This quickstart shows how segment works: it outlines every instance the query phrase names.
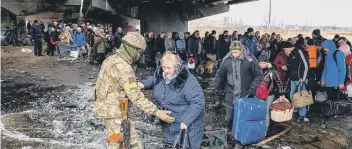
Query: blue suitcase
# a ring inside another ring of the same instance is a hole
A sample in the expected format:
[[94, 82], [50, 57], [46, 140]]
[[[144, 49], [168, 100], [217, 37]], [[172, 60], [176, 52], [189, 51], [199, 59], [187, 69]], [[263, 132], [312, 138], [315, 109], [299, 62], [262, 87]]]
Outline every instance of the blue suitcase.
[[264, 101], [257, 98], [239, 98], [234, 101], [234, 108], [232, 134], [235, 139], [243, 144], [243, 145], [255, 143], [259, 142], [265, 139], [265, 137], [267, 130], [267, 125], [268, 127], [267, 120], [266, 122], [268, 112], [267, 111], [267, 103]]

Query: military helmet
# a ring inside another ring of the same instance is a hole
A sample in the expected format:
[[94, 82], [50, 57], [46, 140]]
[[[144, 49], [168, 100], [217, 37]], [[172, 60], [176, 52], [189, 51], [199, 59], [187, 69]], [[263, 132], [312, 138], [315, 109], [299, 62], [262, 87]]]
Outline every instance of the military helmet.
[[128, 32], [122, 39], [123, 43], [127, 44], [128, 45], [134, 47], [132, 48], [137, 48], [143, 50], [143, 52], [146, 48], [146, 43], [145, 39], [140, 33], [136, 32]]

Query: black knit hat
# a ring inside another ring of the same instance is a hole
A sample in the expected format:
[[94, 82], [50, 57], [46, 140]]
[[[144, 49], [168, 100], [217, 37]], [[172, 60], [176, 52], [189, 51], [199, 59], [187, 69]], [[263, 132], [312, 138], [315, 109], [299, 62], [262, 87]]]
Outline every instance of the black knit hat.
[[314, 31], [313, 29], [313, 34], [317, 36], [321, 36], [321, 34], [320, 29], [315, 29]]
[[34, 20], [34, 23], [38, 23], [38, 20]]
[[258, 58], [258, 61], [261, 62], [269, 62], [270, 58], [270, 52], [266, 50], [263, 50]]
[[214, 30], [210, 33], [212, 34], [216, 34], [216, 31]]
[[248, 28], [247, 31], [247, 33], [254, 32], [254, 29], [252, 28]]
[[283, 42], [283, 48], [292, 48], [293, 46], [291, 42]]
[[307, 42], [308, 45], [315, 45], [315, 41], [313, 39], [309, 39]]

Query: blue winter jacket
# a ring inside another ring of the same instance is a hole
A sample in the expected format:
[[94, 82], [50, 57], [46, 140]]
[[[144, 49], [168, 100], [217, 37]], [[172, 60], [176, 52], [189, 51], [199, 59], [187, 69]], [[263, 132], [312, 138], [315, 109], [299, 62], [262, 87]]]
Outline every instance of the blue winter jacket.
[[176, 138], [180, 132], [180, 124], [181, 122], [187, 125], [188, 135], [186, 141], [186, 147], [190, 149], [199, 149], [201, 144], [204, 130], [205, 126], [205, 98], [201, 87], [197, 80], [188, 70], [184, 64], [181, 69], [182, 69], [175, 79], [172, 80], [171, 83], [167, 84], [165, 82], [162, 75], [162, 69], [158, 68], [155, 73], [154, 76], [150, 77], [146, 80], [141, 81], [143, 84], [145, 89], [154, 89], [154, 97], [159, 105], [167, 110], [173, 112], [169, 115], [176, 118], [175, 122], [171, 124], [165, 123], [162, 124], [163, 131], [165, 139], [169, 142], [173, 142]]
[[81, 31], [80, 33], [76, 33], [72, 36], [73, 40], [73, 42], [74, 46], [79, 47], [84, 46], [86, 42], [85, 36]]
[[31, 38], [36, 41], [40, 41], [43, 37], [42, 32], [42, 30], [40, 26], [32, 25], [30, 33], [31, 33]]
[[339, 49], [336, 48], [336, 46], [332, 40], [327, 40], [322, 43], [322, 47], [325, 48], [327, 48], [331, 51], [325, 52], [325, 64], [322, 75], [321, 81], [326, 83], [326, 87], [337, 87], [339, 83], [340, 84], [344, 84], [345, 79], [346, 71], [345, 57], [343, 52], [342, 51], [338, 51], [336, 54], [336, 62], [333, 57], [335, 51]]
[[254, 37], [248, 37], [250, 36], [246, 35], [242, 38], [241, 43], [249, 49], [250, 53], [256, 56], [257, 56], [258, 52], [257, 47], [257, 41], [256, 37], [252, 36]]

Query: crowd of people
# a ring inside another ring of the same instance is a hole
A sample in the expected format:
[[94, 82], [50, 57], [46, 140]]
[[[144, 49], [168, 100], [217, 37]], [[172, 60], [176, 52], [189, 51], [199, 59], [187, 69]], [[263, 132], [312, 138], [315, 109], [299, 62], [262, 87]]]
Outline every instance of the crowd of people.
[[34, 52], [35, 56], [42, 56], [43, 45], [43, 41], [46, 43], [45, 50], [48, 56], [54, 56], [55, 53], [59, 53], [59, 48], [58, 44], [68, 44], [74, 46], [73, 50], [78, 51], [80, 57], [84, 58], [91, 63], [102, 63], [105, 58], [113, 53], [113, 49], [118, 49], [121, 44], [121, 38], [123, 37], [122, 28], [118, 28], [115, 34], [113, 34], [110, 28], [106, 26], [99, 24], [95, 25], [88, 22], [80, 24], [72, 23], [56, 22], [56, 21], [48, 23], [46, 28], [42, 21], [34, 20], [32, 25], [29, 21], [27, 24], [27, 29], [33, 42], [34, 46]]
[[[260, 32], [250, 28], [242, 35], [235, 31], [231, 34], [226, 30], [216, 38], [217, 31], [206, 32], [202, 39], [199, 31], [189, 32], [161, 32], [155, 37], [155, 32], [147, 32], [142, 35], [137, 32], [130, 32], [125, 35], [120, 27], [114, 35], [106, 28], [88, 24], [73, 24], [69, 27], [63, 23], [53, 22], [49, 27], [46, 33], [45, 40], [48, 44], [47, 54], [52, 56], [58, 42], [72, 43], [80, 53], [82, 57], [87, 56], [90, 62], [95, 61], [102, 64], [94, 94], [98, 116], [106, 120], [109, 137], [121, 131], [115, 126], [121, 123], [121, 113], [117, 112], [120, 106], [114, 101], [118, 98], [127, 98], [140, 109], [161, 119], [166, 142], [174, 142], [181, 129], [187, 129], [190, 138], [186, 143], [187, 148], [198, 149], [200, 147], [205, 125], [204, 120], [205, 116], [205, 98], [202, 89], [197, 80], [198, 72], [196, 71], [203, 61], [213, 54], [216, 58], [213, 74], [214, 79], [212, 83], [215, 90], [225, 90], [224, 102], [226, 110], [225, 122], [229, 131], [233, 130], [234, 100], [240, 97], [258, 97], [257, 90], [263, 83], [269, 94], [264, 99], [268, 107], [277, 99], [287, 98], [292, 101], [294, 94], [303, 90], [309, 90], [312, 94], [312, 100], [316, 100], [316, 94], [320, 91], [326, 92], [328, 101], [335, 101], [340, 93], [344, 94], [350, 78], [350, 61], [344, 60], [351, 56], [351, 43], [344, 37], [337, 35], [331, 40], [323, 38], [319, 29], [313, 30], [311, 37], [305, 37], [301, 34], [284, 41], [280, 34], [273, 33], [260, 35]], [[41, 56], [40, 46], [42, 29], [37, 20], [30, 28], [36, 56]], [[154, 75], [137, 83], [135, 75], [131, 65], [136, 63], [148, 69], [155, 69]], [[309, 122], [307, 106], [293, 108], [297, 115], [296, 122], [301, 123]], [[146, 99], [139, 89], [154, 89], [154, 98], [159, 105], [155, 105]], [[138, 146], [139, 139], [133, 128], [131, 145]], [[110, 148], [118, 148], [116, 142], [110, 142]], [[109, 57], [107, 53], [116, 53]], [[271, 119], [267, 118], [268, 124]], [[241, 148], [240, 144], [236, 147]]]

